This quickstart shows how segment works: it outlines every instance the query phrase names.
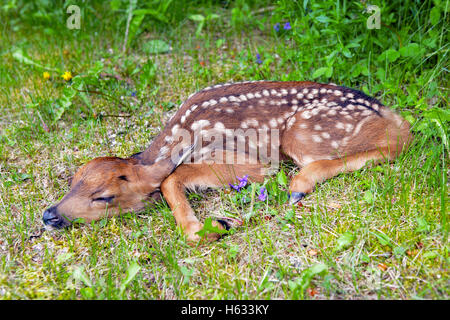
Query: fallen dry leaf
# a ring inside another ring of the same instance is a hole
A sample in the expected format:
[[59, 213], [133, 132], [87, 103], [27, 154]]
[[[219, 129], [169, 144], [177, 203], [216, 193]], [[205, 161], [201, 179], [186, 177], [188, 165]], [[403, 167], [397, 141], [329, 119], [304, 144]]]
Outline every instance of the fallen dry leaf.
[[380, 263], [379, 265], [378, 263], [378, 267], [377, 265], [378, 269], [380, 269], [382, 271], [386, 271], [388, 267], [386, 264], [382, 263]]
[[309, 288], [308, 287], [307, 292], [311, 297], [313, 297], [318, 294], [318, 290], [317, 292], [316, 288]]

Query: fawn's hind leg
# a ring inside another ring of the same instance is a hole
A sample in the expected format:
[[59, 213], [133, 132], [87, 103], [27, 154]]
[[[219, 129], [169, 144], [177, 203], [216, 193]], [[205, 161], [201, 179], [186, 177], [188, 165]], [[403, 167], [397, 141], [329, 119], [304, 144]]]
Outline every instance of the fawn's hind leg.
[[354, 171], [360, 169], [365, 165], [367, 161], [373, 160], [376, 164], [388, 160], [392, 160], [396, 155], [395, 149], [391, 150], [389, 147], [385, 147], [378, 150], [372, 150], [355, 154], [350, 156], [331, 160], [320, 160], [312, 162], [302, 168], [300, 172], [291, 180], [290, 187], [290, 204], [294, 204], [301, 200], [306, 194], [312, 192], [316, 184], [342, 173]]
[[[185, 188], [193, 189], [196, 187], [215, 187], [228, 186], [228, 183], [236, 183], [236, 176], [243, 176], [247, 173], [251, 181], [261, 181], [265, 178], [261, 174], [262, 165], [240, 165], [210, 164], [202, 163], [200, 164], [184, 164], [180, 166], [170, 175], [165, 179], [161, 185], [161, 190], [163, 195], [171, 209], [178, 225], [180, 226], [190, 242], [197, 242], [201, 240], [197, 232], [203, 228], [203, 224], [197, 219], [185, 195]], [[216, 233], [208, 233], [207, 240], [212, 241], [216, 240], [221, 236]], [[221, 224], [214, 221], [213, 226], [224, 228]]]

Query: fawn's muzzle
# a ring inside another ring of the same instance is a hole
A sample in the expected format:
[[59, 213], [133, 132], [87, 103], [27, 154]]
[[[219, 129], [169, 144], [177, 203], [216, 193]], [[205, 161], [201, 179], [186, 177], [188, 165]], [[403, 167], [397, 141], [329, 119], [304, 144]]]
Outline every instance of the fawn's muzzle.
[[46, 226], [50, 226], [56, 228], [62, 228], [70, 225], [70, 222], [58, 213], [57, 208], [54, 206], [49, 208], [44, 212], [43, 217], [43, 222]]

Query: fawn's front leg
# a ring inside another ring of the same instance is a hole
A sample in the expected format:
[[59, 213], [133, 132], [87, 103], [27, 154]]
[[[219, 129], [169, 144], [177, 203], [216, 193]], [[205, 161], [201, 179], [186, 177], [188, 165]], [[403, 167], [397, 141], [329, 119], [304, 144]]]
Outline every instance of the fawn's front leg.
[[[215, 187], [228, 186], [228, 183], [236, 183], [236, 176], [243, 176], [247, 173], [252, 181], [263, 182], [263, 176], [261, 172], [262, 165], [238, 165], [216, 164], [184, 164], [180, 166], [170, 175], [165, 179], [161, 185], [161, 190], [164, 197], [169, 205], [178, 224], [186, 235], [189, 242], [197, 242], [201, 239], [197, 232], [203, 228], [203, 224], [197, 219], [185, 196], [185, 188], [206, 187]], [[211, 241], [219, 239], [220, 235], [216, 233], [208, 233], [206, 240]], [[221, 223], [213, 221], [213, 226], [224, 229]]]
[[[201, 170], [193, 170], [187, 165], [182, 165], [164, 180], [161, 186], [162, 193], [170, 208], [171, 208], [177, 224], [181, 227], [186, 236], [188, 241], [196, 243], [202, 238], [196, 233], [203, 228], [203, 224], [196, 218], [194, 212], [189, 203], [185, 195], [185, 187], [192, 185], [193, 180], [198, 180]], [[219, 239], [220, 235], [216, 233], [208, 233], [206, 240], [213, 241]], [[202, 186], [216, 187], [218, 183], [213, 183], [216, 181], [208, 181], [209, 179], [204, 179]], [[213, 226], [223, 228], [220, 223], [214, 221]]]

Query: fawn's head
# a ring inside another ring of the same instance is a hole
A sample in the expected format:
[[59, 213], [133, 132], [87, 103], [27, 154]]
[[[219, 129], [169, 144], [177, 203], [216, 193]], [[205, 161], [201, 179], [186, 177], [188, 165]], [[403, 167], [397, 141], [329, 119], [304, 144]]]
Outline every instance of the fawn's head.
[[81, 218], [88, 222], [107, 216], [113, 216], [132, 211], [139, 211], [144, 209], [146, 200], [154, 200], [160, 197], [159, 188], [163, 178], [160, 173], [162, 169], [155, 167], [158, 165], [148, 166], [141, 165], [135, 158], [125, 159], [114, 157], [102, 157], [94, 159], [83, 166], [76, 172], [72, 179], [69, 193], [65, 195], [59, 203], [47, 209], [43, 215], [44, 224], [51, 227], [60, 228], [70, 225], [74, 219]]

